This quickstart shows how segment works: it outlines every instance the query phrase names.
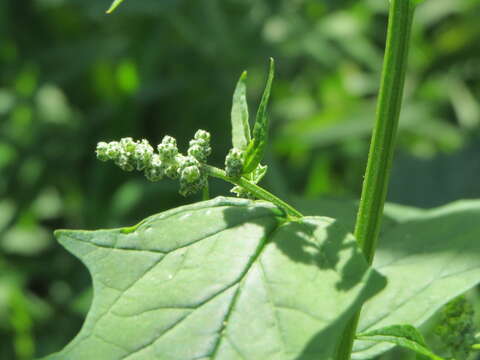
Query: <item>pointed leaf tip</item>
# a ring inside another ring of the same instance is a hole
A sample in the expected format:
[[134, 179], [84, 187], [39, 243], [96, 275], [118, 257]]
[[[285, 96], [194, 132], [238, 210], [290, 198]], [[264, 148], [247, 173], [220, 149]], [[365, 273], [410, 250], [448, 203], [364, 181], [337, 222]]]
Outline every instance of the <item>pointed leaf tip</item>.
[[267, 114], [267, 109], [274, 77], [275, 65], [274, 59], [270, 57], [269, 66], [269, 72], [265, 88], [257, 112], [255, 124], [253, 130], [253, 138], [249, 143], [246, 151], [244, 169], [243, 171], [245, 175], [255, 170], [262, 160], [268, 139], [269, 121]]
[[54, 230], [54, 236], [57, 240], [58, 239], [68, 230], [58, 229], [56, 230]]

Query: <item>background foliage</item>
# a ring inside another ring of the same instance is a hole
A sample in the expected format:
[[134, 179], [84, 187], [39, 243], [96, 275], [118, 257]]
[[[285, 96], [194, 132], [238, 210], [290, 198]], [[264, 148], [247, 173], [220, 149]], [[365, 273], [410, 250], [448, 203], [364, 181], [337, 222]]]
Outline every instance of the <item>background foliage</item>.
[[[387, 0], [346, 1], [320, 0], [147, 0], [126, 2], [114, 15], [104, 16], [109, 0], [0, 0], [0, 359], [28, 359], [58, 350], [79, 331], [91, 297], [90, 280], [85, 268], [53, 240], [53, 228], [98, 228], [133, 224], [148, 215], [195, 200], [180, 197], [173, 182], [148, 183], [139, 175], [127, 174], [110, 165], [97, 162], [93, 152], [96, 142], [128, 136], [145, 137], [156, 144], [164, 134], [174, 135], [184, 145], [198, 127], [213, 133], [213, 163], [221, 164], [230, 144], [229, 111], [234, 84], [243, 69], [249, 70], [250, 104], [257, 102], [264, 85], [268, 56], [277, 59], [277, 74], [272, 97], [272, 141], [267, 162], [270, 168], [263, 185], [286, 199], [318, 199], [319, 206], [326, 207], [323, 198], [328, 197], [332, 214], [345, 206], [335, 198], [356, 199], [359, 195], [366, 159], [385, 38]], [[401, 120], [398, 152], [395, 160], [389, 201], [413, 206], [434, 207], [457, 199], [480, 197], [478, 152], [480, 148], [480, 51], [478, 18], [480, 3], [476, 0], [427, 0], [417, 11], [407, 84], [405, 105]], [[214, 182], [212, 194], [226, 193], [228, 185]], [[386, 354], [382, 359], [409, 359], [403, 353]], [[479, 293], [468, 294], [475, 301]]]

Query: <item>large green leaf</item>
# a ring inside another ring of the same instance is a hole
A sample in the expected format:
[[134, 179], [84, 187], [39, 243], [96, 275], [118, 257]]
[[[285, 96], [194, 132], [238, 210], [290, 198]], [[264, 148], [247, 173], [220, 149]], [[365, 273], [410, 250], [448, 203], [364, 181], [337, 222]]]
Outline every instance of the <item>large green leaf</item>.
[[[294, 205], [304, 214], [309, 215], [327, 216], [338, 219], [347, 227], [349, 231], [353, 233], [358, 209], [358, 200], [344, 198], [324, 197], [317, 199], [306, 199], [298, 198], [293, 200]], [[386, 203], [384, 210], [384, 214], [382, 222], [382, 233], [399, 224], [415, 218], [425, 213], [425, 210], [413, 207], [390, 203]]]
[[92, 275], [94, 290], [93, 304], [82, 329], [75, 339], [58, 354], [51, 355], [49, 359], [179, 359], [331, 359], [336, 342], [347, 321], [363, 302], [384, 287], [384, 279], [367, 266], [352, 236], [331, 218], [308, 217], [296, 222], [287, 222], [280, 211], [268, 203], [224, 198], [212, 200], [171, 210], [151, 217], [132, 228], [92, 231], [58, 231], [57, 236], [62, 244], [85, 263]]
[[[413, 218], [408, 218], [403, 222], [389, 228], [382, 235], [373, 266], [389, 279], [386, 289], [366, 303], [362, 311], [359, 331], [368, 332], [400, 323], [408, 323], [418, 327], [425, 323], [430, 317], [449, 301], [473, 287], [480, 282], [480, 201], [461, 201], [439, 208], [419, 213]], [[369, 359], [391, 348], [391, 344], [379, 344], [363, 341], [355, 341], [353, 359]]]

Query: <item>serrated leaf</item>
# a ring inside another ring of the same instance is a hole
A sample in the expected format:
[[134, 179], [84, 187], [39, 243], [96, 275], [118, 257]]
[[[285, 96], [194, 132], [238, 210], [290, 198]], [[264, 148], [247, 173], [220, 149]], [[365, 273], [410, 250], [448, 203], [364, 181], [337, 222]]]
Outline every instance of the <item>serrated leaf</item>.
[[[415, 217], [407, 217], [402, 223], [389, 227], [381, 237], [373, 266], [388, 278], [387, 288], [364, 305], [358, 332], [366, 332], [400, 323], [409, 323], [416, 327], [420, 327], [448, 302], [480, 283], [480, 229], [478, 225], [480, 217], [480, 200], [458, 202], [442, 207], [417, 213]], [[375, 344], [358, 340], [354, 347], [353, 359], [370, 359], [392, 348], [391, 344]]]
[[375, 342], [388, 342], [411, 350], [432, 360], [444, 360], [444, 359], [434, 354], [428, 347], [423, 337], [416, 328], [410, 325], [395, 325], [363, 333], [357, 334], [356, 339]]
[[332, 359], [334, 349], [346, 323], [365, 300], [377, 293], [384, 285], [384, 279], [368, 267], [352, 236], [333, 219], [318, 217], [304, 218], [297, 222], [288, 222], [281, 211], [269, 203], [225, 198], [212, 200], [171, 210], [151, 217], [130, 228], [93, 231], [60, 231], [56, 234], [62, 244], [84, 262], [92, 275], [94, 290], [93, 303], [80, 333], [60, 353], [52, 355], [48, 359], [160, 359], [164, 360], [223, 359]]
[[241, 150], [245, 150], [251, 139], [249, 121], [249, 115], [246, 94], [246, 85], [247, 71], [243, 72], [238, 81], [235, 89], [233, 97], [231, 114], [232, 134], [232, 143], [233, 147]]
[[114, 0], [110, 7], [109, 8], [106, 12], [108, 14], [112, 13], [124, 0]]
[[248, 145], [245, 156], [244, 167], [244, 174], [252, 172], [262, 160], [268, 139], [269, 123], [269, 119], [267, 115], [267, 110], [274, 74], [275, 67], [274, 65], [274, 61], [271, 57], [270, 62], [269, 73], [265, 89], [257, 112], [255, 124], [253, 130], [253, 138]]

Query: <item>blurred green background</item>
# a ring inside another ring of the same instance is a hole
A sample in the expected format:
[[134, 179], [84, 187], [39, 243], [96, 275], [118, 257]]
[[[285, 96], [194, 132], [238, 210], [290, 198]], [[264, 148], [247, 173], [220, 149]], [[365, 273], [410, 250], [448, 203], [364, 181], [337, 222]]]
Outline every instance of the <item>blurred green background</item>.
[[[166, 133], [176, 137], [183, 146], [199, 127], [213, 133], [213, 164], [221, 165], [230, 144], [230, 104], [235, 81], [245, 68], [249, 73], [250, 110], [256, 108], [263, 87], [270, 55], [278, 61], [271, 108], [272, 138], [268, 159], [269, 171], [262, 185], [285, 199], [317, 201], [324, 214], [351, 210], [353, 200], [359, 198], [381, 68], [387, 16], [388, 0], [128, 0], [111, 16], [104, 15], [110, 0], [0, 0], [0, 359], [29, 359], [59, 350], [78, 332], [91, 300], [90, 278], [85, 268], [53, 239], [52, 231], [57, 228], [79, 228], [90, 229], [131, 225], [150, 214], [200, 199], [179, 197], [175, 182], [148, 183], [140, 174], [128, 174], [95, 159], [94, 150], [97, 141], [130, 136], [158, 143]], [[480, 45], [479, 0], [428, 0], [418, 9], [413, 34], [412, 49], [389, 201], [424, 208], [437, 206], [457, 199], [480, 197]], [[227, 194], [229, 186], [212, 180], [212, 194]], [[407, 354], [394, 352], [381, 359], [410, 359]]]

